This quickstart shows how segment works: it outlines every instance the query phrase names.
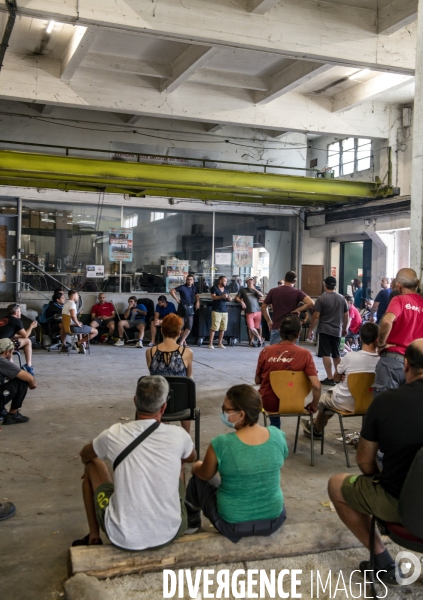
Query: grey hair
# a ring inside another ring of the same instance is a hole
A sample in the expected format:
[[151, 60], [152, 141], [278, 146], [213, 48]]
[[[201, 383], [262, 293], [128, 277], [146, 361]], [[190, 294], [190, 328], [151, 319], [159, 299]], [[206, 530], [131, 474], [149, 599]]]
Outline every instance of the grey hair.
[[407, 289], [416, 289], [419, 284], [419, 280], [415, 271], [407, 268], [408, 269], [402, 269], [397, 273], [396, 278], [396, 283], [401, 285]]
[[135, 397], [136, 410], [141, 413], [154, 414], [166, 403], [169, 393], [169, 385], [165, 378], [161, 376], [146, 376], [139, 379], [136, 390]]

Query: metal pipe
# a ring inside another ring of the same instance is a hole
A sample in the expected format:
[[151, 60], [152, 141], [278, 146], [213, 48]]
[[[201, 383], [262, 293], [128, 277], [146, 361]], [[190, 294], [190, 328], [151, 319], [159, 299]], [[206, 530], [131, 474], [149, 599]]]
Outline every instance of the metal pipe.
[[2, 40], [0, 44], [0, 72], [3, 65], [3, 62], [12, 32], [15, 23], [17, 10], [16, 0], [5, 0], [6, 6], [9, 14]]
[[213, 211], [212, 214], [212, 254], [211, 267], [212, 281], [212, 285], [214, 285], [214, 281], [215, 263], [215, 211]]
[[[16, 234], [17, 252], [17, 258], [20, 259], [21, 258], [22, 244], [22, 200], [19, 196], [17, 199], [17, 230]], [[19, 259], [16, 264], [16, 281], [17, 279], [16, 288], [16, 297], [18, 302], [20, 302], [21, 283], [21, 263]]]

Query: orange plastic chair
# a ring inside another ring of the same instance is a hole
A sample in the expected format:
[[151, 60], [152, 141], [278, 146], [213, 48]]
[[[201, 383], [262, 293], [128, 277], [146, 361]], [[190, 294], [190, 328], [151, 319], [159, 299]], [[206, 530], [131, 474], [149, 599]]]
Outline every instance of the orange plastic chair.
[[[349, 390], [354, 400], [355, 404], [354, 412], [350, 412], [329, 408], [326, 410], [336, 413], [339, 418], [340, 426], [347, 466], [351, 468], [343, 423], [343, 418], [358, 417], [362, 416], [362, 422], [373, 399], [373, 386], [375, 377], [375, 373], [369, 373], [361, 372], [359, 373], [352, 373], [347, 376], [347, 382]], [[323, 427], [321, 442], [321, 455], [324, 451], [324, 429]]]
[[269, 416], [292, 417], [297, 417], [297, 426], [293, 452], [296, 453], [300, 422], [301, 417], [310, 416], [311, 432], [311, 465], [314, 466], [314, 454], [313, 423], [313, 416], [304, 409], [305, 400], [312, 388], [311, 382], [304, 372], [300, 371], [286, 371], [274, 371], [270, 373], [270, 383], [273, 391], [279, 400], [279, 410], [275, 413], [265, 412]]
[[[70, 354], [71, 349], [77, 350], [76, 343], [78, 339], [78, 334], [71, 331], [71, 319], [70, 315], [62, 314], [62, 323], [65, 334], [71, 338], [71, 346], [68, 345], [68, 357]], [[88, 338], [87, 345], [87, 349], [89, 355], [90, 353], [90, 349], [89, 340]]]

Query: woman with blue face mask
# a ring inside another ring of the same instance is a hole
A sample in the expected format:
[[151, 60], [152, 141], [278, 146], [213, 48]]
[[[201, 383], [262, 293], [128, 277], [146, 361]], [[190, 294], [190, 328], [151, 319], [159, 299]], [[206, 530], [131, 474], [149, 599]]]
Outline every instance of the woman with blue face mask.
[[222, 423], [234, 431], [213, 438], [203, 461], [195, 461], [192, 470], [192, 476], [187, 486], [185, 503], [187, 508], [190, 534], [201, 526], [201, 510], [220, 533], [235, 543], [244, 537], [259, 535], [264, 536], [270, 535], [282, 525], [286, 517], [283, 496], [280, 484], [280, 470], [288, 454], [288, 449], [284, 432], [274, 427], [265, 428], [258, 423], [262, 408], [261, 395], [251, 386], [242, 383], [229, 389], [224, 399], [220, 416]]

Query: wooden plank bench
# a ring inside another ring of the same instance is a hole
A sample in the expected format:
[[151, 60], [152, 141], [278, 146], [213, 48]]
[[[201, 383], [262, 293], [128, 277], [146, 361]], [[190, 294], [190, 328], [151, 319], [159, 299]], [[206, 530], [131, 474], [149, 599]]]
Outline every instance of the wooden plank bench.
[[356, 538], [340, 523], [331, 521], [286, 524], [278, 531], [270, 537], [254, 537], [246, 538], [234, 544], [211, 528], [193, 535], [182, 537], [163, 549], [132, 552], [119, 549], [111, 545], [95, 546], [83, 546], [70, 548], [69, 563], [69, 576], [82, 572], [100, 579], [137, 573], [160, 571], [166, 568], [177, 569], [243, 561], [251, 561], [284, 557], [357, 547], [361, 547]]

